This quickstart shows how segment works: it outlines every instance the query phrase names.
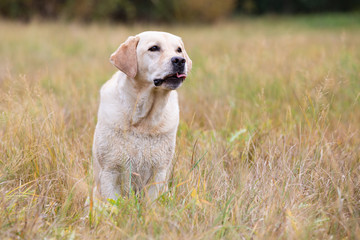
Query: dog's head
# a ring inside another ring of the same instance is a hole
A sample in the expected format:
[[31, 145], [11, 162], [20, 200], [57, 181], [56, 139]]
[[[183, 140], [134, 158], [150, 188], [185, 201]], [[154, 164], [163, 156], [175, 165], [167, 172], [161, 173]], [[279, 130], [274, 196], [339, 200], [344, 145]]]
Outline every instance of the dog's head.
[[179, 87], [185, 79], [192, 66], [192, 62], [186, 52], [182, 41], [180, 37], [164, 32], [149, 31], [130, 37], [111, 55], [110, 60], [111, 63], [123, 72], [130, 78], [138, 81], [150, 83], [156, 87], [160, 87], [169, 90], [173, 90]]

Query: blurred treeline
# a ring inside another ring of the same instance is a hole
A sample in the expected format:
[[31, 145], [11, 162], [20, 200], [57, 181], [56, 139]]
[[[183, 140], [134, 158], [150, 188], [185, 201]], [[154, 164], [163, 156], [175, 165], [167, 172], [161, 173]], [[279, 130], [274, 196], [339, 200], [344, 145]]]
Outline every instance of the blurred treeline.
[[28, 20], [32, 18], [53, 19], [63, 19], [87, 21], [105, 20], [130, 22], [139, 20], [144, 21], [185, 22], [201, 21], [206, 22], [215, 21], [229, 16], [233, 14], [264, 14], [268, 13], [285, 14], [325, 12], [351, 11], [360, 9], [360, 0], [0, 0], [0, 14], [2, 17], [15, 19]]

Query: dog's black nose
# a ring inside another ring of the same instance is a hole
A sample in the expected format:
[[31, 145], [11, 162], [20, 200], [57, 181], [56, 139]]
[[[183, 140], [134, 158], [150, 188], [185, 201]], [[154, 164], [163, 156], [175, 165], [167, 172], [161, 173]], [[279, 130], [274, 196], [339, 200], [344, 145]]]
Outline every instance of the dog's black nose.
[[172, 56], [171, 61], [173, 65], [173, 66], [178, 67], [184, 67], [186, 60], [184, 58], [180, 57], [179, 57], [175, 56], [177, 57], [173, 57]]

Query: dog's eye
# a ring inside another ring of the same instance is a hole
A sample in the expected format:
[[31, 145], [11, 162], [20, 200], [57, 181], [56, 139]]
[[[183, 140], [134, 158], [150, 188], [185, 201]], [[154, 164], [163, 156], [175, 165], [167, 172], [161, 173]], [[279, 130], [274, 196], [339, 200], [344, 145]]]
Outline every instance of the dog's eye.
[[155, 46], [150, 47], [152, 48], [147, 49], [152, 52], [156, 51], [160, 51], [160, 48], [159, 47], [155, 45]]
[[182, 52], [182, 49], [179, 47], [178, 46], [177, 52], [180, 53]]

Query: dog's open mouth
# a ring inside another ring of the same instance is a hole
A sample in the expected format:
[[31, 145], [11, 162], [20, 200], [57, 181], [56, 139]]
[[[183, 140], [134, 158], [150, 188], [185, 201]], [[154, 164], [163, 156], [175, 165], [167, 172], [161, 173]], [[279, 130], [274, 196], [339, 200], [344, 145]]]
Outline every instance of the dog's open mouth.
[[169, 88], [174, 89], [178, 87], [185, 79], [187, 75], [184, 73], [173, 73], [175, 74], [170, 74], [166, 76], [162, 79], [156, 79], [154, 80], [154, 84], [155, 86], [159, 86], [163, 84], [163, 83], [167, 83], [166, 84]]

